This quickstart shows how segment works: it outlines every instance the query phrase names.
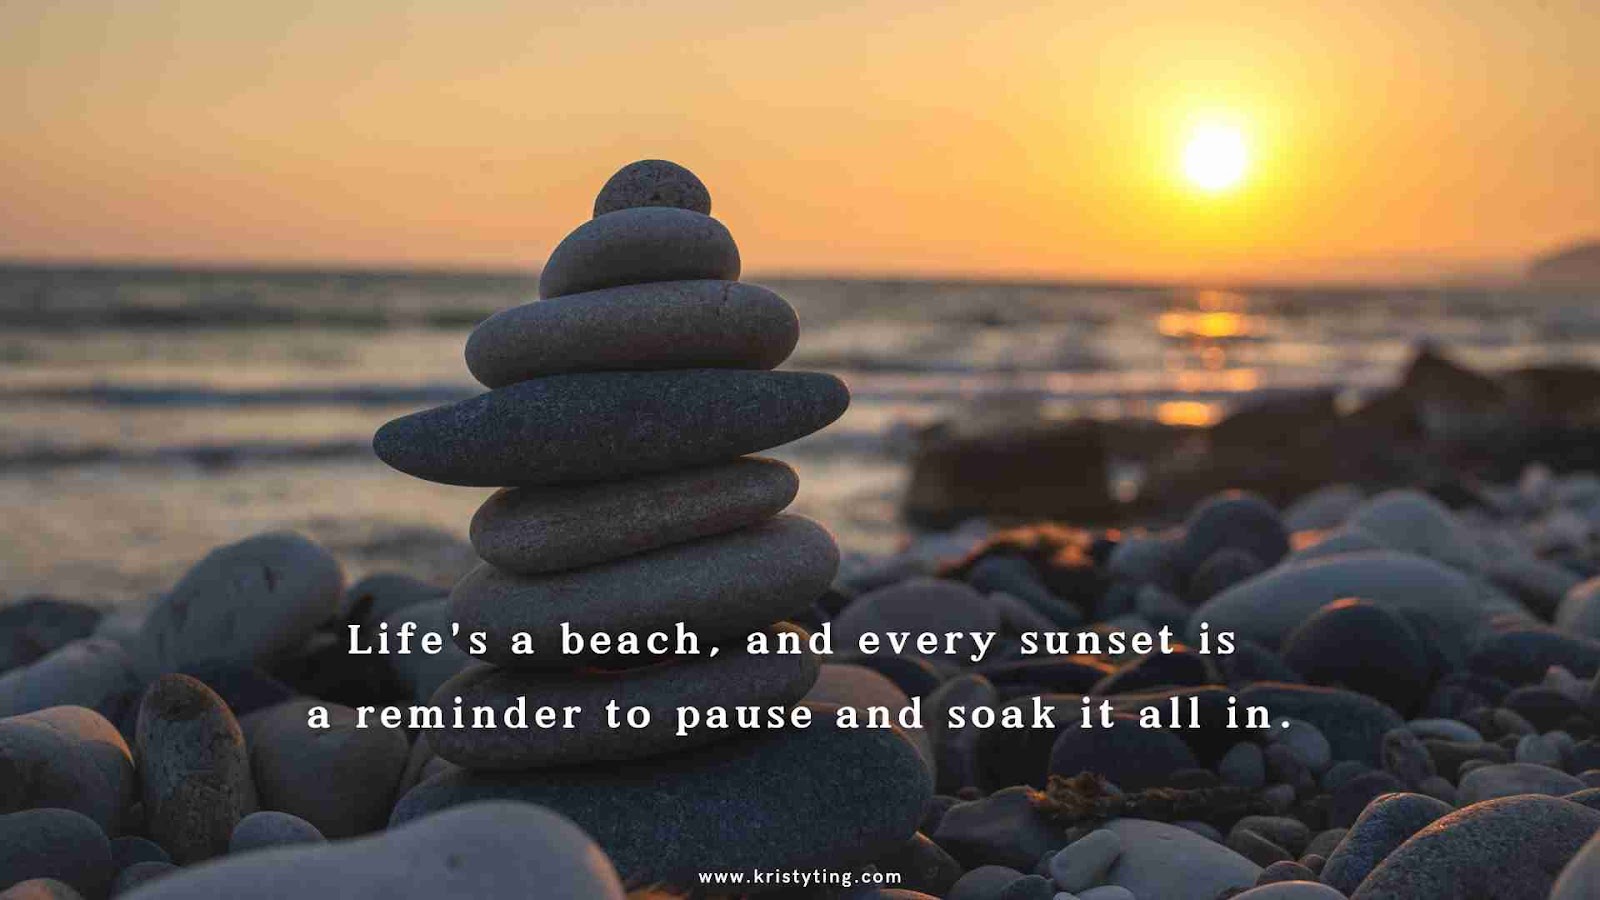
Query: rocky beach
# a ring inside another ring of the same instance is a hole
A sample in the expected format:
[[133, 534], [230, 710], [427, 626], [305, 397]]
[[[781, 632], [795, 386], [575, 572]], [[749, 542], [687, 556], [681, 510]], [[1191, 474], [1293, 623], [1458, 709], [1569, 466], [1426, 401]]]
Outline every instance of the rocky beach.
[[1258, 393], [1198, 422], [1051, 416], [1049, 391], [1022, 389], [894, 432], [905, 461], [894, 542], [836, 540], [829, 520], [792, 511], [808, 485], [833, 470], [785, 456], [848, 418], [855, 380], [791, 365], [808, 325], [779, 291], [741, 280], [740, 251], [697, 176], [653, 159], [625, 167], [599, 190], [591, 215], [551, 252], [532, 301], [494, 312], [465, 336], [465, 368], [478, 385], [424, 397], [377, 428], [371, 444], [396, 492], [418, 479], [466, 496], [462, 558], [418, 564], [415, 543], [359, 557], [302, 534], [274, 529], [215, 547], [145, 604], [20, 595], [0, 605], [0, 897], [162, 900], [220, 897], [806, 897], [833, 900], [1573, 900], [1600, 894], [1600, 372], [1541, 360], [1481, 371], [1434, 341], [1410, 347], [1396, 376], [1351, 398], [1326, 386]]

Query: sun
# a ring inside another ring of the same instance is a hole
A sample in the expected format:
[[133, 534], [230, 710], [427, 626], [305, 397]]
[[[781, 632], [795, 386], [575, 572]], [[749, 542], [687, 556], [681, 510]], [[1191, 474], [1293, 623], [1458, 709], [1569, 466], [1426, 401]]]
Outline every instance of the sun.
[[1236, 126], [1208, 122], [1194, 128], [1183, 147], [1182, 168], [1185, 177], [1192, 185], [1208, 193], [1220, 193], [1236, 187], [1243, 179], [1249, 167], [1250, 157], [1243, 134]]

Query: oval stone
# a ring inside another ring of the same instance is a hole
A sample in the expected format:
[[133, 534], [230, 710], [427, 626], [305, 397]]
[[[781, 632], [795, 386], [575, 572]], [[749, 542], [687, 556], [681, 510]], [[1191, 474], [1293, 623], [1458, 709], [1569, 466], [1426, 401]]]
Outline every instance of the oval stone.
[[615, 482], [504, 489], [491, 496], [475, 513], [469, 530], [473, 547], [481, 558], [502, 571], [533, 574], [587, 566], [678, 543], [719, 534], [761, 522], [776, 515], [794, 499], [799, 479], [786, 463], [758, 457], [745, 457], [720, 465], [679, 470]]
[[[691, 728], [680, 737], [675, 711], [682, 706], [702, 711], [715, 706], [792, 707], [817, 680], [821, 660], [813, 653], [751, 655], [742, 641], [715, 656], [683, 657], [636, 668], [616, 670], [581, 669], [545, 672], [522, 672], [485, 665], [475, 666], [445, 683], [433, 699], [434, 705], [450, 710], [457, 696], [464, 707], [488, 706], [496, 710], [495, 722], [504, 723], [506, 710], [520, 706], [529, 717], [523, 725], [485, 729], [447, 727], [427, 733], [429, 742], [439, 757], [468, 768], [507, 770], [640, 758], [689, 749], [729, 737], [736, 729]], [[527, 708], [539, 706], [564, 707], [571, 705], [582, 707], [572, 720], [575, 728], [536, 726]], [[609, 726], [605, 707], [613, 701], [623, 708], [639, 706], [650, 710], [650, 722], [643, 728]], [[785, 633], [807, 638], [805, 630], [782, 623], [768, 630], [776, 637]]]
[[[90, 897], [102, 897], [112, 877], [110, 849], [107, 837], [95, 822], [79, 813], [59, 808], [41, 808], [0, 815], [0, 884], [8, 887], [35, 879], [55, 879]], [[33, 892], [32, 897], [50, 896]]]
[[121, 643], [108, 638], [93, 637], [70, 642], [27, 665], [0, 674], [0, 718], [61, 706], [79, 706], [93, 709], [114, 722], [122, 722], [136, 705], [144, 683], [136, 660]]
[[148, 835], [170, 853], [175, 862], [188, 864], [226, 853], [231, 835], [239, 820], [258, 808], [248, 754], [239, 725], [221, 698], [198, 680], [179, 674], [168, 674], [155, 681], [144, 696], [138, 718], [135, 746], [137, 768], [141, 777]]
[[151, 675], [212, 661], [269, 665], [301, 647], [318, 625], [336, 614], [345, 580], [338, 562], [319, 545], [293, 532], [265, 533], [213, 550], [191, 568], [166, 597], [159, 602], [141, 627], [140, 641]]
[[[615, 663], [615, 658], [593, 653], [587, 643], [582, 653], [562, 654], [561, 623], [580, 634], [673, 631], [679, 622], [706, 642], [741, 636], [800, 612], [827, 589], [838, 566], [838, 548], [825, 528], [804, 517], [783, 515], [746, 529], [677, 545], [590, 568], [533, 576], [513, 575], [483, 564], [464, 577], [451, 595], [451, 612], [460, 629], [456, 642], [469, 650], [469, 632], [485, 631], [488, 651], [479, 657], [503, 666], [538, 667]], [[527, 631], [532, 655], [512, 653], [513, 635]]]
[[1493, 799], [1462, 808], [1429, 824], [1392, 851], [1362, 882], [1352, 895], [1353, 900], [1455, 900], [1466, 897], [1492, 897], [1498, 900], [1545, 900], [1564, 864], [1600, 829], [1600, 812], [1559, 798], [1531, 795]]
[[459, 808], [365, 838], [321, 844], [304, 844], [260, 850], [175, 873], [125, 895], [130, 900], [206, 900], [223, 897], [233, 900], [278, 900], [285, 897], [337, 897], [346, 900], [434, 900], [457, 897], [485, 900], [520, 900], [532, 896], [594, 900], [623, 900], [624, 894], [613, 868], [588, 837], [562, 817], [529, 804], [485, 803]]
[[676, 207], [708, 215], [711, 211], [711, 198], [705, 184], [689, 169], [667, 160], [647, 159], [628, 164], [611, 176], [597, 195], [592, 214], [597, 216], [623, 209], [642, 207]]
[[114, 725], [94, 711], [82, 707], [60, 706], [0, 720], [0, 813], [47, 807], [69, 809], [91, 818], [108, 833], [117, 833], [137, 787], [131, 751]]
[[601, 845], [628, 884], [694, 884], [700, 872], [849, 867], [895, 850], [911, 838], [932, 795], [932, 779], [916, 751], [904, 737], [890, 730], [838, 728], [831, 707], [817, 707], [810, 727], [761, 732], [679, 754], [598, 766], [497, 774], [456, 768], [413, 787], [396, 806], [390, 824], [401, 824], [440, 809], [484, 799], [516, 799], [543, 804], [575, 821]]
[[721, 222], [702, 213], [671, 207], [635, 207], [602, 214], [578, 226], [551, 252], [540, 275], [539, 289], [541, 298], [551, 298], [622, 285], [685, 280], [737, 280], [740, 273], [740, 255], [732, 236]]
[[1270, 647], [1278, 647], [1288, 634], [1323, 606], [1340, 599], [1355, 597], [1385, 605], [1398, 611], [1424, 613], [1438, 627], [1439, 650], [1452, 660], [1461, 660], [1482, 626], [1492, 615], [1503, 614], [1524, 621], [1532, 619], [1525, 608], [1498, 591], [1438, 562], [1409, 554], [1380, 552], [1343, 555], [1284, 565], [1223, 591], [1198, 608], [1189, 621], [1188, 638], [1198, 644], [1201, 623], [1209, 623], [1214, 634], [1223, 629]]
[[[337, 840], [383, 828], [410, 753], [410, 744], [403, 731], [370, 720], [361, 728], [355, 709], [313, 699], [291, 700], [247, 718], [251, 768], [262, 806], [298, 816], [316, 827], [324, 835]], [[328, 710], [328, 728], [311, 728], [307, 715], [315, 705]]]
[[696, 280], [621, 286], [530, 303], [500, 312], [478, 325], [468, 338], [464, 355], [470, 372], [485, 386], [495, 388], [541, 376], [582, 372], [703, 368], [773, 369], [791, 354], [799, 337], [799, 319], [784, 298], [762, 287], [730, 281]]
[[468, 486], [518, 486], [608, 480], [724, 461], [792, 441], [823, 428], [845, 412], [850, 394], [842, 381], [825, 373], [695, 369], [678, 371], [593, 373], [551, 376], [499, 388], [461, 402], [408, 415], [383, 425], [374, 438], [375, 453], [391, 467], [425, 480]]

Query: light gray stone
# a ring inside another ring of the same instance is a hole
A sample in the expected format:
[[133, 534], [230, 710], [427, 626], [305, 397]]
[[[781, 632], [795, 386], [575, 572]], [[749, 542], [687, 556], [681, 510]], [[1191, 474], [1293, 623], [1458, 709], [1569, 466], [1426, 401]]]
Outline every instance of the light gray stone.
[[[290, 701], [255, 713], [246, 721], [251, 769], [262, 807], [294, 814], [310, 823], [329, 839], [352, 837], [383, 828], [410, 754], [410, 743], [401, 729], [385, 727], [370, 713], [363, 728], [357, 710], [342, 705], [309, 699]], [[307, 714], [318, 705], [327, 710], [328, 728], [311, 728]]]
[[148, 834], [180, 863], [189, 864], [225, 853], [233, 830], [240, 819], [257, 809], [257, 798], [250, 771], [249, 757], [239, 725], [222, 699], [198, 680], [179, 674], [166, 674], [151, 685], [140, 706], [135, 745], [135, 759], [142, 783], [142, 794]]
[[259, 850], [284, 845], [326, 842], [326, 838], [314, 825], [295, 815], [274, 810], [261, 810], [244, 817], [235, 828], [230, 838], [228, 853], [234, 854]]
[[1164, 900], [1214, 900], [1219, 893], [1228, 888], [1253, 886], [1261, 871], [1261, 867], [1224, 846], [1177, 826], [1152, 820], [1119, 818], [1103, 825], [1122, 839], [1122, 853], [1107, 875], [1107, 882], [1127, 888], [1138, 898], [1158, 897]]
[[338, 609], [345, 579], [338, 562], [319, 545], [295, 533], [276, 531], [217, 548], [193, 566], [153, 610], [141, 628], [141, 660], [150, 676], [205, 662], [220, 661], [268, 666], [301, 647], [318, 625], [332, 618]]
[[1100, 883], [1122, 851], [1122, 839], [1117, 832], [1105, 829], [1097, 829], [1069, 844], [1051, 857], [1050, 874], [1057, 886], [1068, 892], [1079, 893]]
[[115, 722], [121, 722], [136, 704], [144, 683], [134, 659], [120, 642], [104, 638], [89, 638], [71, 642], [28, 664], [0, 675], [0, 718], [61, 706], [79, 706], [93, 709]]
[[469, 532], [477, 555], [500, 570], [521, 574], [534, 574], [588, 566], [663, 547], [751, 526], [776, 515], [795, 498], [799, 479], [788, 465], [772, 459], [745, 457], [722, 464], [673, 471], [613, 482], [506, 489], [493, 494], [474, 514]]
[[1585, 786], [1578, 778], [1560, 771], [1543, 766], [1519, 762], [1514, 763], [1480, 766], [1460, 777], [1458, 803], [1465, 806], [1496, 798], [1528, 794], [1559, 796], [1582, 790]]
[[667, 160], [645, 159], [624, 166], [609, 178], [596, 197], [593, 214], [597, 216], [623, 209], [646, 207], [674, 207], [709, 215], [711, 210], [711, 198], [704, 183], [687, 168]]
[[740, 274], [740, 254], [726, 226], [706, 214], [672, 207], [634, 207], [601, 214], [577, 227], [552, 250], [540, 274], [539, 295], [546, 299], [624, 285], [658, 282], [707, 279], [736, 281]]
[[1369, 534], [1391, 549], [1423, 556], [1468, 573], [1478, 573], [1484, 569], [1486, 561], [1467, 530], [1443, 504], [1427, 494], [1413, 490], [1393, 490], [1374, 497], [1354, 513], [1349, 523]]
[[822, 429], [842, 415], [849, 403], [849, 390], [834, 376], [815, 372], [718, 369], [688, 369], [671, 371], [587, 373], [549, 376], [498, 388], [457, 403], [414, 413], [386, 423], [374, 436], [374, 451], [387, 465], [416, 477], [446, 484], [499, 487], [610, 480], [720, 462], [781, 445]]
[[799, 321], [790, 304], [768, 289], [733, 281], [696, 280], [627, 285], [543, 300], [505, 310], [480, 323], [468, 338], [465, 353], [468, 369], [484, 386], [495, 388], [543, 376], [582, 372], [710, 368], [771, 369], [783, 362], [795, 348], [799, 334]]

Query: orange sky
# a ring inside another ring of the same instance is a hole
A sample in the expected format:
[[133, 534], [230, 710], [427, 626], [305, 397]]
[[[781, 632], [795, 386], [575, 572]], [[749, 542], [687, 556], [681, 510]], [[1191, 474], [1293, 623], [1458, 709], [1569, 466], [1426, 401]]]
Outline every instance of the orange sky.
[[[808, 271], [1162, 279], [1190, 277], [1401, 277], [1509, 261], [1600, 229], [1600, 8], [1591, 0], [1371, 0], [1204, 3], [1173, 0], [930, 3], [914, 0], [785, 4], [724, 0], [624, 4], [496, 0], [274, 0], [5, 0], [0, 22], [0, 257], [533, 266], [588, 213], [593, 193], [616, 166], [644, 155], [676, 159], [701, 173], [751, 272]], [[1239, 190], [1209, 197], [1182, 183], [1178, 164], [1186, 128], [1217, 115], [1239, 123], [1254, 161]]]

